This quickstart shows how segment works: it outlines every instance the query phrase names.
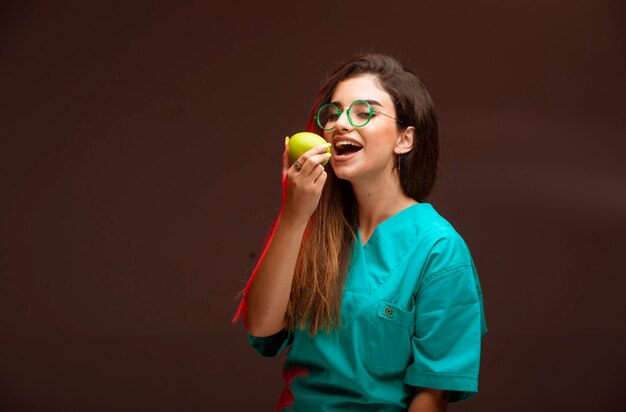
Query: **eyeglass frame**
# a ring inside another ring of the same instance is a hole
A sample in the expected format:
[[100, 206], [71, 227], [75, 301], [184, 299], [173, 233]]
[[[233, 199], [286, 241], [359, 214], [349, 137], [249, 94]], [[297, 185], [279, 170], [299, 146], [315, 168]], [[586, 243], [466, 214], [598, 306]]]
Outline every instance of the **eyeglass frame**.
[[[352, 126], [358, 128], [366, 126], [370, 122], [374, 116], [374, 114], [380, 114], [394, 120], [400, 124], [403, 124], [400, 120], [384, 113], [378, 109], [374, 109], [369, 101], [360, 99], [359, 99], [352, 102], [345, 111], [349, 122]], [[317, 124], [322, 130], [326, 131], [330, 131], [336, 128], [336, 123], [344, 112], [337, 105], [333, 103], [327, 103], [319, 107], [314, 117]], [[350, 110], [355, 103], [365, 103], [369, 109], [369, 117], [367, 121], [361, 125], [356, 125], [352, 122], [350, 114]], [[319, 115], [322, 109], [329, 106], [334, 106], [338, 113], [338, 117], [333, 127], [328, 129], [324, 128], [321, 124], [319, 119]]]

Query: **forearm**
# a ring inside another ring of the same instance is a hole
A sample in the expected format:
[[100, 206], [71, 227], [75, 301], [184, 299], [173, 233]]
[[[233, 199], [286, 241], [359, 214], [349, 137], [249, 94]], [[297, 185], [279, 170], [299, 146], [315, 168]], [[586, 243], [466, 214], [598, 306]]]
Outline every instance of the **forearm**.
[[445, 412], [447, 409], [449, 395], [449, 391], [444, 391], [424, 388], [418, 390], [409, 407], [408, 412]]
[[269, 336], [281, 330], [284, 326], [285, 315], [289, 299], [297, 257], [302, 239], [306, 226], [306, 222], [295, 222], [285, 219], [282, 213], [279, 217], [269, 240], [254, 270], [244, 297], [246, 306], [246, 312], [244, 316], [246, 328], [253, 336]]

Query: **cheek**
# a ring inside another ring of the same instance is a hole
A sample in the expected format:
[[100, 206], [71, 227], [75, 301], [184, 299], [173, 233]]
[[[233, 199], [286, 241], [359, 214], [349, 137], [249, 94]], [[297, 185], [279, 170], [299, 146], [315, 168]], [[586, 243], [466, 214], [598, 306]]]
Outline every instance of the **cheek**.
[[364, 133], [363, 136], [368, 147], [372, 148], [382, 157], [386, 157], [392, 155], [396, 146], [397, 135], [394, 129], [396, 128], [383, 127], [369, 130], [366, 136]]
[[389, 129], [383, 126], [384, 127], [373, 127], [367, 130], [368, 131], [363, 130], [361, 134], [362, 138], [370, 145], [383, 146], [392, 140], [392, 135]]

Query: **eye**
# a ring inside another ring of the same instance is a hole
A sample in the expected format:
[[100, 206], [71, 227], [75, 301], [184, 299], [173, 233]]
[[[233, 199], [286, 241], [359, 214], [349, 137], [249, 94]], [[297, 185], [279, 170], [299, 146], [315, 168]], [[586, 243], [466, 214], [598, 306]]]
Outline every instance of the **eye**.
[[370, 117], [371, 111], [369, 105], [362, 103], [358, 103], [358, 102], [354, 104], [353, 104], [351, 108], [351, 115], [355, 118], [361, 119], [364, 120], [368, 119]]
[[370, 116], [370, 110], [366, 107], [359, 107], [354, 110], [354, 115], [359, 118], [362, 119], [368, 119]]

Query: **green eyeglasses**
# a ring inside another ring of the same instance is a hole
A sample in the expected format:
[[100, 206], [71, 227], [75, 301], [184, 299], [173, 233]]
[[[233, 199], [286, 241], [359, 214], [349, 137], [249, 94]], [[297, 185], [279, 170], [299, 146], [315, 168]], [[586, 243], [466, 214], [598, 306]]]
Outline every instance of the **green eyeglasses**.
[[[362, 127], [368, 124], [374, 115], [380, 114], [401, 123], [398, 119], [383, 113], [379, 109], [374, 109], [368, 101], [362, 100], [357, 100], [350, 104], [350, 105], [346, 111], [348, 119], [351, 125], [355, 127]], [[319, 127], [326, 131], [329, 131], [334, 129], [338, 120], [343, 112], [338, 106], [333, 103], [328, 103], [321, 106], [315, 116], [315, 119]]]

